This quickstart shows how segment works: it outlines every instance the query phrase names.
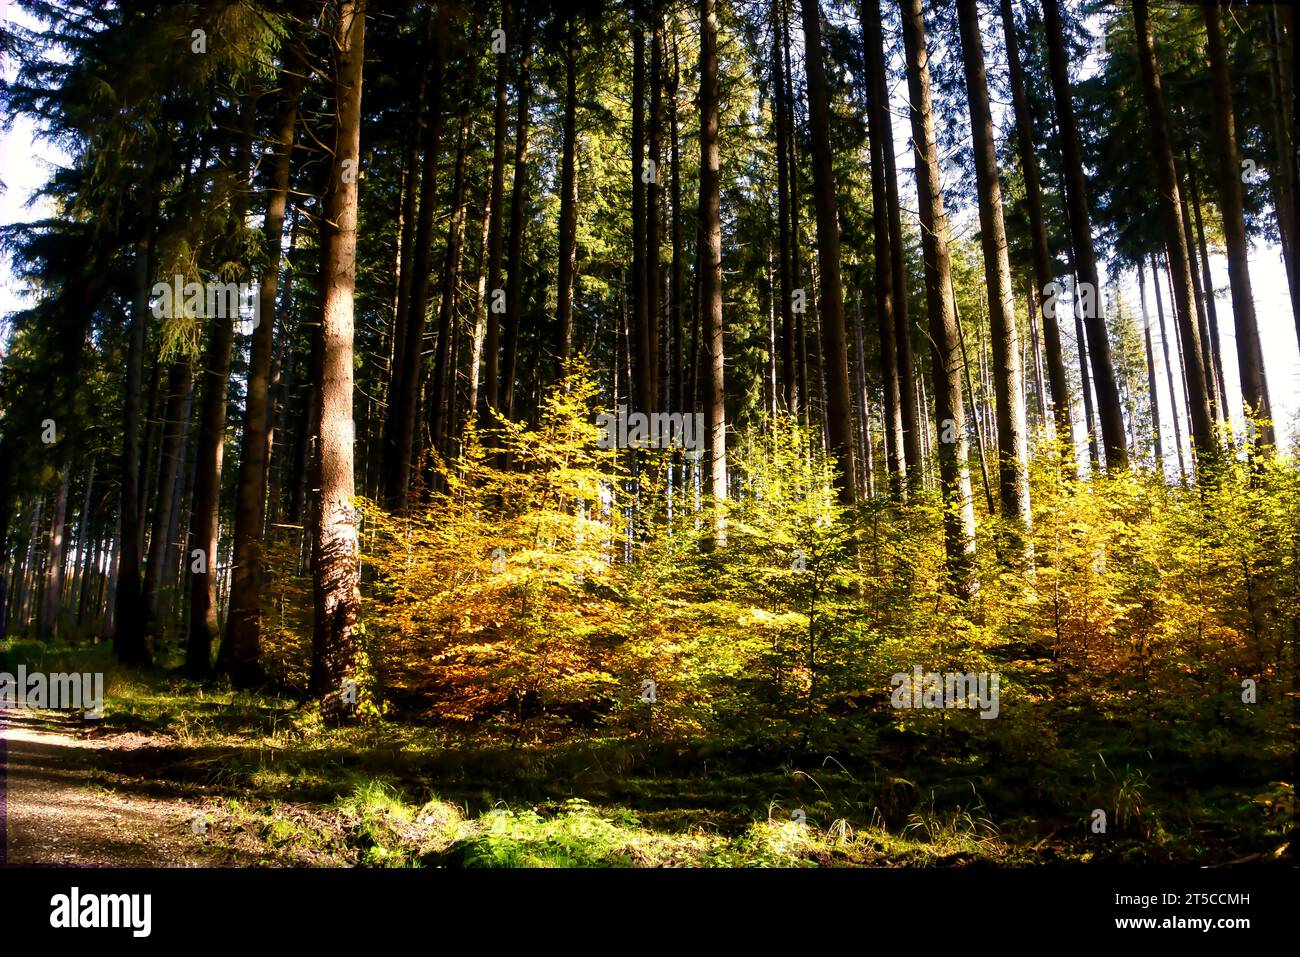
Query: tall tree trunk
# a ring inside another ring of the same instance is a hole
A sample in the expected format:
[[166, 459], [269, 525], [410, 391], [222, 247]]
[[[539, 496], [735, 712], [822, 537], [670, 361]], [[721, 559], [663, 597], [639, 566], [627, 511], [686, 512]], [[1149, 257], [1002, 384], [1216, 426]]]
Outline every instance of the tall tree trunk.
[[685, 298], [683, 217], [679, 164], [680, 160], [677, 98], [680, 82], [680, 66], [675, 35], [673, 41], [673, 71], [668, 89], [669, 97], [670, 147], [671, 165], [671, 218], [672, 266], [670, 295], [672, 319], [672, 380], [674, 391], [671, 411], [688, 412], [683, 349]]
[[485, 352], [482, 412], [489, 408], [498, 408], [500, 399], [500, 353], [501, 333], [500, 310], [505, 306], [498, 296], [503, 296], [502, 273], [505, 148], [507, 124], [509, 57], [509, 42], [514, 26], [511, 20], [511, 0], [502, 0], [500, 27], [503, 41], [497, 57], [497, 73], [494, 97], [492, 170], [489, 205], [487, 289], [491, 298], [487, 308], [484, 341]]
[[1181, 481], [1186, 482], [1187, 474], [1180, 423], [1177, 393], [1175, 391], [1175, 381], [1168, 340], [1161, 290], [1161, 283], [1157, 258], [1152, 254], [1151, 261], [1151, 268], [1164, 360], [1166, 369], [1172, 419]]
[[1189, 253], [1195, 266], [1198, 249], [1202, 290], [1209, 324], [1208, 339], [1218, 406], [1222, 411], [1222, 420], [1227, 421], [1229, 417], [1222, 358], [1221, 339], [1216, 300], [1210, 268], [1198, 181], [1189, 154], [1185, 152], [1189, 187], [1191, 193], [1190, 200], [1196, 231], [1195, 250], [1189, 243]]
[[889, 226], [889, 205], [885, 154], [893, 152], [893, 136], [884, 61], [883, 34], [878, 0], [861, 0], [859, 5], [862, 27], [870, 140], [871, 185], [873, 210], [874, 288], [877, 325], [880, 344], [883, 394], [883, 427], [887, 463], [893, 495], [901, 494], [907, 469], [918, 464], [907, 459], [904, 441], [904, 406], [899, 373], [899, 352], [896, 327], [893, 256], [901, 253], [893, 249]]
[[517, 106], [509, 240], [507, 256], [509, 271], [506, 289], [506, 316], [504, 332], [504, 352], [501, 373], [501, 407], [507, 416], [514, 418], [515, 406], [514, 384], [516, 373], [520, 320], [522, 315], [523, 275], [522, 263], [528, 181], [527, 159], [531, 84], [530, 69], [534, 23], [532, 14], [521, 8], [520, 15], [524, 22], [520, 46], [520, 60], [517, 84]]
[[773, 34], [771, 64], [773, 79], [773, 119], [777, 156], [778, 196], [778, 265], [781, 318], [782, 382], [782, 406], [792, 414], [797, 404], [797, 391], [795, 320], [793, 307], [792, 242], [790, 223], [791, 190], [788, 139], [790, 135], [787, 78], [782, 27], [784, 0], [773, 0], [772, 11]]
[[706, 391], [708, 418], [708, 470], [706, 490], [712, 497], [713, 545], [718, 548], [726, 544], [725, 501], [727, 494], [726, 435], [720, 189], [719, 109], [716, 0], [700, 0], [700, 130], [699, 215], [702, 240], [697, 257], [700, 280], [700, 298], [703, 327], [701, 358], [707, 355]]
[[975, 547], [975, 520], [970, 484], [965, 407], [961, 387], [961, 360], [948, 245], [949, 231], [940, 188], [940, 176], [932, 110], [926, 34], [921, 0], [902, 0], [901, 7], [923, 246], [929, 324], [935, 382], [935, 416], [939, 431], [939, 475], [946, 507], [944, 517], [945, 540], [950, 588], [960, 598], [970, 598], [976, 589], [973, 567]]
[[1219, 200], [1227, 248], [1228, 264], [1242, 393], [1247, 415], [1261, 421], [1257, 439], [1262, 445], [1271, 446], [1274, 442], [1271, 406], [1248, 266], [1248, 243], [1245, 232], [1239, 156], [1237, 146], [1230, 77], [1225, 48], [1221, 13], [1217, 4], [1207, 0], [1203, 6], [1207, 27], [1213, 106], [1214, 143], [1218, 160]]
[[1176, 319], [1184, 342], [1191, 430], [1200, 465], [1204, 465], [1215, 449], [1215, 433], [1210, 408], [1203, 348], [1194, 305], [1194, 289], [1186, 246], [1180, 194], [1166, 120], [1164, 100], [1149, 19], [1147, 0], [1133, 0], [1139, 64], [1158, 182], [1159, 202], [1170, 258], [1170, 268], [1174, 289]]
[[236, 489], [230, 598], [224, 640], [219, 656], [221, 668], [229, 674], [234, 688], [255, 687], [264, 677], [260, 661], [262, 585], [263, 579], [262, 554], [269, 459], [267, 437], [271, 426], [270, 381], [276, 331], [277, 290], [295, 130], [305, 68], [297, 56], [289, 54], [280, 75], [282, 93], [274, 123], [272, 171], [264, 221], [267, 259], [259, 291], [258, 325], [253, 332], [248, 371], [245, 412]]
[[448, 8], [440, 4], [433, 18], [432, 33], [428, 40], [432, 48], [425, 116], [421, 134], [423, 155], [409, 312], [405, 326], [405, 341], [394, 351], [401, 361], [393, 376], [385, 425], [385, 472], [382, 485], [385, 501], [395, 512], [404, 513], [408, 507], [416, 424], [418, 413], [424, 338], [429, 294], [438, 164], [443, 119], [442, 111]]
[[820, 11], [818, 0], [800, 0], [806, 48], [806, 67], [814, 181], [820, 287], [819, 315], [825, 353], [825, 417], [831, 451], [836, 461], [835, 484], [841, 501], [849, 505], [857, 500], [856, 467], [853, 435], [851, 388], [849, 384], [848, 355], [840, 262], [840, 238], [835, 180], [829, 135], [829, 97], [822, 59]]
[[992, 119], [979, 26], [979, 13], [976, 0], [958, 0], [958, 13], [975, 158], [982, 249], [988, 289], [998, 444], [998, 482], [1001, 513], [1018, 538], [1013, 547], [1027, 559], [1028, 533], [1032, 519], [1030, 507], [1027, 432], [1019, 333], [1016, 324], [1015, 295], [1010, 269]]
[[311, 689], [329, 710], [360, 702], [365, 689], [355, 689], [350, 702], [345, 681], [362, 679], [365, 666], [356, 628], [360, 602], [357, 529], [354, 502], [352, 397], [353, 370], [354, 296], [358, 191], [356, 177], [345, 174], [349, 164], [354, 170], [359, 161], [366, 5], [364, 1], [338, 0], [334, 31], [336, 119], [332, 176], [337, 178], [327, 196], [320, 237], [325, 265], [322, 315], [323, 359], [320, 438], [318, 507], [315, 515], [313, 573], [315, 608], [311, 670]]
[[635, 381], [636, 408], [646, 414], [653, 410], [653, 366], [651, 355], [647, 254], [645, 249], [647, 214], [646, 204], [647, 170], [645, 147], [645, 27], [644, 0], [638, 0], [634, 5], [632, 28], [633, 53], [631, 150], [632, 184], [632, 330], [634, 341], [633, 365]]
[[1025, 87], [1024, 73], [1019, 54], [1017, 33], [1011, 0], [1001, 0], [1000, 4], [1008, 61], [1016, 127], [1017, 146], [1029, 215], [1035, 288], [1031, 306], [1041, 319], [1047, 362], [1047, 374], [1051, 390], [1054, 425], [1067, 472], [1072, 475], [1075, 471], [1072, 418], [1069, 387], [1058, 319], [1053, 309], [1045, 309], [1044, 304], [1050, 295], [1048, 288], [1054, 279], [1048, 245], [1038, 164], [1038, 151], [1033, 140], [1033, 115]]
[[175, 499], [182, 460], [182, 449], [189, 424], [189, 414], [192, 402], [194, 368], [192, 358], [187, 355], [173, 361], [168, 376], [168, 397], [164, 415], [163, 438], [159, 464], [158, 498], [148, 552], [144, 592], [147, 634], [155, 639], [163, 634], [163, 586], [166, 557], [175, 543]]
[[[219, 638], [217, 565], [220, 524], [220, 498], [227, 409], [227, 391], [230, 374], [235, 322], [233, 316], [209, 316], [208, 348], [204, 358], [201, 379], [203, 386], [197, 447], [189, 545], [190, 577], [189, 626], [186, 653], [186, 670], [192, 677], [205, 677], [212, 672], [212, 644]], [[246, 94], [242, 110], [240, 138], [234, 151], [233, 165], [244, 186], [242, 194], [235, 202], [237, 213], [242, 220], [251, 188], [251, 155], [255, 121], [256, 98]], [[203, 571], [193, 570], [200, 563]]]
[[1154, 457], [1156, 470], [1163, 482], [1164, 476], [1164, 458], [1158, 395], [1158, 378], [1154, 356], [1153, 343], [1145, 287], [1145, 268], [1140, 258], [1138, 263], [1139, 293], [1144, 335], [1148, 376], [1148, 391], [1150, 396], [1152, 433], [1154, 446]]
[[152, 242], [147, 238], [137, 244], [133, 269], [134, 292], [131, 313], [124, 408], [124, 436], [121, 466], [121, 497], [119, 509], [120, 548], [115, 582], [113, 648], [116, 658], [129, 665], [148, 665], [153, 653], [144, 630], [139, 527], [142, 513], [140, 472], [141, 462], [140, 434], [143, 369], [149, 302]]
[[577, 83], [576, 48], [577, 36], [576, 14], [570, 11], [566, 28], [564, 55], [565, 71], [565, 89], [560, 192], [561, 201], [559, 231], [556, 349], [560, 362], [556, 378], [563, 373], [563, 363], [569, 359], [573, 350], [574, 319], [573, 309], [576, 261], [577, 196], [576, 163], [577, 137], [576, 133]]
[[463, 228], [466, 205], [466, 168], [470, 127], [472, 90], [475, 84], [475, 72], [472, 68], [463, 87], [448, 231], [442, 278], [433, 379], [429, 385], [430, 413], [428, 417], [431, 445], [433, 449], [445, 450], [448, 437], [446, 433], [448, 389], [454, 375], [453, 328], [460, 280]]
[[71, 473], [70, 466], [65, 462], [55, 496], [46, 548], [46, 563], [41, 604], [38, 619], [38, 636], [42, 641], [49, 642], [57, 640], [65, 574], [65, 554], [68, 502]]
[[1060, 0], [1042, 0], [1047, 38], [1049, 67], [1065, 174], [1064, 181], [1070, 230], [1079, 282], [1090, 286], [1096, 307], [1085, 311], [1083, 322], [1086, 329], [1093, 382], [1096, 393], [1107, 470], [1117, 474], [1125, 469], [1127, 462], [1123, 416], [1101, 304], [1101, 290], [1094, 251], [1087, 190], [1076, 120], [1069, 81], [1066, 50], [1058, 4]]
[[648, 148], [649, 174], [646, 184], [646, 248], [645, 252], [647, 336], [651, 407], [657, 410], [661, 405], [663, 391], [661, 387], [662, 317], [662, 278], [660, 264], [662, 191], [659, 179], [661, 162], [662, 94], [663, 55], [662, 50], [662, 16], [658, 0], [651, 0], [651, 23], [650, 100], [646, 136]]

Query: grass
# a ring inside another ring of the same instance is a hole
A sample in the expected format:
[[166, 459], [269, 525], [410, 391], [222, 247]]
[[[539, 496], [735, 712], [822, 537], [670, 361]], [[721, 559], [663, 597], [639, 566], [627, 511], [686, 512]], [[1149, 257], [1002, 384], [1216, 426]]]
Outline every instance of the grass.
[[[880, 748], [868, 758], [785, 758], [721, 741], [681, 742], [587, 735], [537, 747], [442, 727], [383, 720], [367, 725], [327, 726], [298, 702], [197, 684], [171, 671], [129, 672], [116, 667], [106, 646], [53, 650], [27, 643], [0, 643], [0, 671], [18, 660], [45, 670], [101, 670], [106, 674], [105, 730], [142, 735], [150, 747], [122, 757], [133, 784], [192, 803], [210, 821], [205, 840], [231, 863], [393, 867], [667, 867], [956, 866], [1091, 861], [1221, 861], [1276, 848], [1289, 823], [1290, 786], [1277, 780], [1199, 781], [1182, 768], [1109, 743], [1089, 749], [1056, 748], [1044, 762], [1020, 765], [976, 752], [936, 754], [911, 746], [901, 759]], [[1087, 814], [1096, 806], [1107, 806], [1112, 827], [1103, 841], [1089, 835]], [[95, 773], [93, 783], [110, 789], [124, 782], [120, 774]]]

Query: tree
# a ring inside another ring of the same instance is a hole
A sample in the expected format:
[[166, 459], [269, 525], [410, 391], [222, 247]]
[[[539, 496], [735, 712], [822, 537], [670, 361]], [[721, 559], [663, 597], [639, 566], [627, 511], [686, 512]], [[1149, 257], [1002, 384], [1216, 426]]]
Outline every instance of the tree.
[[1116, 474], [1128, 464], [1121, 400], [1115, 377], [1106, 327], [1100, 304], [1101, 290], [1095, 256], [1087, 190], [1075, 113], [1068, 76], [1068, 65], [1058, 0], [1042, 0], [1046, 32], [1050, 75], [1065, 174], [1065, 188], [1069, 225], [1079, 282], [1092, 305], [1082, 317], [1087, 336], [1093, 383], [1096, 393], [1107, 470]]
[[1212, 454], [1216, 444], [1202, 343], [1195, 310], [1195, 294], [1186, 244], [1180, 192], [1168, 130], [1159, 73], [1149, 19], [1147, 0], [1134, 0], [1133, 9], [1144, 99], [1159, 188], [1159, 204], [1165, 239], [1170, 258], [1169, 266], [1174, 293], [1175, 318], [1182, 336], [1187, 388], [1187, 400], [1193, 440], [1202, 464], [1206, 456]]
[[317, 506], [313, 531], [315, 620], [312, 641], [311, 685], [313, 693], [334, 710], [356, 699], [357, 689], [346, 687], [344, 682], [361, 680], [364, 662], [356, 626], [360, 603], [356, 514], [354, 501], [352, 392], [353, 388], [353, 323], [358, 190], [356, 173], [360, 158], [361, 111], [366, 7], [365, 0], [336, 0], [332, 5], [336, 119], [331, 177], [333, 181], [320, 224], [323, 270], [321, 329], [323, 352]]
[[1218, 193], [1226, 243], [1241, 386], [1247, 415], [1262, 420], [1257, 440], [1266, 447], [1274, 444], [1271, 407], [1248, 265], [1248, 247], [1244, 225], [1242, 189], [1230, 77], [1224, 42], [1222, 16], [1217, 3], [1208, 0], [1202, 5], [1206, 24], [1213, 108], [1214, 143], [1218, 160]]
[[[958, 14], [968, 101], [974, 145], [981, 240], [988, 293], [997, 412], [999, 496], [1003, 517], [1011, 523], [1017, 536], [1025, 536], [1032, 521], [1029, 492], [1028, 457], [1020, 337], [1016, 327], [1015, 296], [1010, 269], [990, 105], [979, 28], [979, 13], [976, 0], [958, 0]], [[1016, 545], [1023, 555], [1027, 539], [1020, 537]]]
[[259, 292], [258, 326], [253, 330], [237, 486], [230, 600], [225, 639], [219, 658], [222, 669], [228, 672], [235, 687], [250, 687], [263, 679], [260, 656], [262, 587], [263, 576], [262, 553], [269, 460], [268, 435], [271, 421], [270, 380], [276, 325], [276, 298], [298, 105], [304, 79], [304, 67], [291, 47], [280, 75], [281, 97], [273, 128], [273, 162], [264, 225], [267, 258]]
[[577, 85], [576, 47], [577, 43], [576, 15], [571, 11], [567, 16], [564, 51], [565, 79], [563, 154], [561, 163], [558, 284], [557, 297], [556, 351], [561, 362], [560, 369], [573, 352], [573, 306], [576, 262], [577, 196], [576, 163], [577, 139], [576, 131]]
[[727, 494], [727, 471], [722, 280], [722, 239], [721, 234], [717, 22], [716, 0], [700, 0], [699, 12], [700, 28], [700, 137], [699, 212], [701, 244], [697, 255], [703, 324], [702, 351], [707, 360], [704, 382], [707, 402], [707, 463], [705, 489], [713, 498], [713, 543], [718, 546], [725, 545], [724, 504]]
[[1015, 120], [1018, 156], [1023, 177], [1030, 224], [1032, 257], [1035, 285], [1033, 303], [1042, 322], [1055, 428], [1068, 472], [1074, 472], [1073, 427], [1069, 388], [1058, 320], [1055, 309], [1043, 308], [1050, 296], [1049, 289], [1054, 280], [1048, 245], [1037, 154], [1033, 140], [1032, 118], [1020, 57], [1014, 16], [1011, 0], [1000, 0]]
[[961, 383], [961, 355], [948, 245], [949, 230], [940, 187], [940, 175], [931, 98], [929, 60], [921, 0], [902, 0], [902, 20], [925, 269], [926, 295], [934, 378], [935, 417], [939, 434], [938, 451], [940, 482], [945, 502], [944, 525], [949, 582], [954, 593], [961, 598], [971, 597], [975, 588], [972, 565], [975, 551], [975, 522], [968, 466], [968, 445], [965, 408]]
[[806, 60], [820, 286], [819, 316], [824, 336], [826, 371], [826, 421], [831, 451], [836, 460], [836, 487], [842, 502], [849, 505], [857, 499], [852, 403], [848, 372], [848, 356], [840, 262], [839, 216], [828, 128], [829, 100], [822, 60], [820, 12], [818, 0], [800, 0], [806, 47]]

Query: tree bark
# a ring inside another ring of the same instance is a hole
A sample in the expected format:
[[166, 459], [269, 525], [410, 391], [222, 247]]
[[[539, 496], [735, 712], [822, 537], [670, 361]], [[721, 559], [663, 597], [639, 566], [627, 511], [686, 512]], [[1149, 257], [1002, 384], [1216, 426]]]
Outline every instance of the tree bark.
[[262, 553], [269, 461], [267, 438], [271, 425], [270, 382], [276, 330], [277, 293], [286, 208], [292, 163], [293, 143], [305, 68], [291, 52], [280, 75], [282, 94], [274, 122], [272, 171], [264, 221], [267, 260], [259, 291], [258, 325], [253, 334], [248, 371], [245, 414], [236, 491], [230, 598], [224, 642], [219, 655], [221, 669], [228, 673], [235, 689], [258, 685], [264, 677], [260, 661], [262, 585], [263, 581]]
[[1042, 0], [1046, 28], [1049, 68], [1061, 144], [1068, 216], [1079, 282], [1090, 285], [1097, 306], [1083, 316], [1089, 347], [1089, 353], [1108, 472], [1119, 474], [1128, 464], [1121, 402], [1115, 377], [1104, 317], [1100, 305], [1101, 290], [1093, 245], [1088, 196], [1075, 114], [1069, 82], [1066, 50], [1058, 4], [1060, 0]]
[[849, 382], [847, 341], [840, 262], [840, 237], [838, 204], [829, 135], [829, 97], [822, 58], [820, 11], [818, 0], [800, 0], [806, 49], [806, 61], [820, 286], [819, 315], [825, 354], [825, 417], [831, 452], [836, 462], [835, 485], [841, 501], [849, 505], [857, 500], [857, 492], [851, 388]]
[[977, 588], [973, 567], [975, 548], [975, 520], [969, 476], [966, 416], [961, 384], [961, 358], [948, 246], [949, 231], [940, 188], [940, 175], [931, 101], [929, 61], [921, 0], [901, 0], [901, 9], [911, 113], [933, 367], [935, 416], [939, 431], [939, 476], [945, 504], [944, 525], [949, 587], [961, 600], [972, 597]]
[[560, 193], [561, 201], [559, 231], [556, 349], [559, 360], [556, 378], [562, 376], [564, 363], [570, 358], [573, 350], [574, 321], [573, 310], [576, 263], [577, 198], [576, 161], [577, 138], [576, 134], [577, 86], [576, 50], [577, 38], [576, 14], [571, 11], [568, 15], [564, 48], [565, 88]]
[[1048, 382], [1051, 390], [1053, 420], [1066, 471], [1072, 476], [1076, 470], [1070, 393], [1058, 319], [1054, 311], [1045, 309], [1044, 305], [1049, 295], [1048, 288], [1054, 279], [1048, 245], [1038, 164], [1038, 152], [1033, 141], [1033, 115], [1026, 91], [1011, 0], [1001, 0], [1000, 5], [1006, 45], [1017, 138], [1017, 149], [1024, 181], [1030, 226], [1035, 288], [1031, 305], [1041, 319], [1046, 354]]
[[958, 14], [974, 149], [983, 260], [988, 293], [998, 440], [998, 485], [1002, 518], [1013, 527], [1014, 549], [1027, 559], [1028, 533], [1031, 523], [1026, 415], [1019, 332], [1016, 325], [1015, 294], [1011, 276], [994, 137], [976, 0], [958, 0]]
[[366, 4], [362, 1], [338, 0], [334, 32], [336, 117], [333, 168], [334, 184], [327, 197], [320, 238], [325, 266], [322, 315], [323, 367], [321, 410], [318, 507], [315, 514], [313, 571], [315, 620], [312, 642], [311, 687], [328, 712], [360, 701], [365, 689], [357, 689], [352, 702], [347, 701], [345, 681], [362, 679], [365, 666], [356, 628], [360, 602], [357, 529], [354, 503], [352, 394], [353, 370], [354, 296], [358, 191], [356, 177], [345, 175], [346, 165], [359, 163]]
[[1224, 44], [1222, 18], [1218, 5], [1207, 0], [1203, 6], [1206, 21], [1213, 105], [1214, 146], [1218, 161], [1219, 198], [1226, 243], [1241, 387], [1247, 416], [1259, 420], [1258, 441], [1263, 447], [1275, 444], [1271, 406], [1248, 265], [1248, 244], [1244, 225], [1243, 200], [1229, 69]]
[[700, 144], [699, 205], [701, 241], [698, 257], [701, 311], [704, 326], [701, 344], [702, 360], [707, 356], [706, 394], [708, 427], [706, 493], [712, 496], [713, 547], [722, 547], [726, 544], [725, 505], [727, 490], [726, 435], [720, 191], [719, 112], [716, 0], [699, 0], [700, 32]]
[[885, 441], [886, 461], [893, 495], [900, 495], [907, 470], [918, 463], [908, 461], [904, 441], [904, 407], [899, 374], [899, 352], [896, 323], [893, 257], [902, 253], [892, 247], [889, 225], [889, 205], [885, 154], [893, 152], [893, 133], [889, 107], [879, 0], [860, 0], [860, 17], [862, 25], [870, 142], [871, 185], [873, 213], [874, 287], [877, 327], [880, 344], [883, 397], [883, 430]]
[[1195, 310], [1194, 289], [1186, 245], [1180, 193], [1167, 125], [1163, 95], [1148, 13], [1147, 0], [1133, 0], [1139, 64], [1158, 182], [1159, 202], [1165, 235], [1170, 257], [1170, 269], [1173, 282], [1176, 318], [1186, 347], [1184, 354], [1188, 391], [1187, 398], [1193, 439], [1201, 466], [1212, 456], [1216, 445], [1214, 426], [1210, 408], [1203, 348]]

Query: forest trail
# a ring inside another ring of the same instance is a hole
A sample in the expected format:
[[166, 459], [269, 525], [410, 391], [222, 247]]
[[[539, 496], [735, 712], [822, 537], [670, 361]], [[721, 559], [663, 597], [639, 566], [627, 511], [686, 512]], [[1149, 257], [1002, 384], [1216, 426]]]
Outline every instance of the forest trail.
[[152, 740], [136, 734], [111, 734], [96, 738], [94, 725], [80, 724], [53, 713], [7, 710], [0, 719], [0, 808], [1, 864], [20, 865], [149, 867], [211, 866], [202, 841], [193, 835], [191, 824], [195, 811], [182, 800], [141, 792], [143, 783], [123, 770], [123, 758]]

